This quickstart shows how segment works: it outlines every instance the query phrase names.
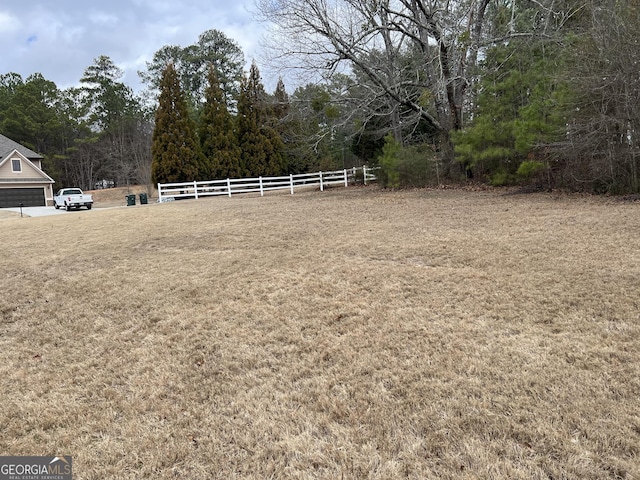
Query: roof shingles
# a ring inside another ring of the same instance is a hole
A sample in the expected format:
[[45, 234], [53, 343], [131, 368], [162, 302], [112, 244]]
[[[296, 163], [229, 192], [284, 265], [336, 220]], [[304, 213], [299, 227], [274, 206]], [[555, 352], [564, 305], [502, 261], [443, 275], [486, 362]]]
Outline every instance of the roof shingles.
[[32, 160], [35, 159], [43, 159], [42, 155], [41, 155], [26, 147], [16, 142], [1, 134], [0, 135], [0, 160], [5, 157], [14, 150], [16, 150], [27, 158]]

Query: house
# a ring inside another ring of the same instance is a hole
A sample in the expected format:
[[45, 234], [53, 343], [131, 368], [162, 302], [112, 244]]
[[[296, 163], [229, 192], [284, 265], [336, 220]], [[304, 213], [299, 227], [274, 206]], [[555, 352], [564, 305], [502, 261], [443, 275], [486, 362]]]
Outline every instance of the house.
[[41, 206], [52, 205], [53, 199], [53, 186], [54, 180], [42, 170], [42, 163], [43, 157], [35, 152], [0, 134], [0, 208], [24, 206]]

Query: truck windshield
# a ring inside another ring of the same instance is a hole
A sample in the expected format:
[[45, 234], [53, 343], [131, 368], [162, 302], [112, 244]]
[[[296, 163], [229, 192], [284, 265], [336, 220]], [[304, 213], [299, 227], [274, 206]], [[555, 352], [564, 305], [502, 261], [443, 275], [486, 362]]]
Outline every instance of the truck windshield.
[[73, 190], [65, 190], [63, 194], [64, 195], [71, 195], [82, 194], [81, 190], [75, 189], [71, 189]]

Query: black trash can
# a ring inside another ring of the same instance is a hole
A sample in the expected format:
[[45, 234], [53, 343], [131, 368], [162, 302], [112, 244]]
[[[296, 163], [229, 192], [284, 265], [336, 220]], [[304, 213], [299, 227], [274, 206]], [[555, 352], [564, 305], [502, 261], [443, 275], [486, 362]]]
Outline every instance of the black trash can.
[[127, 206], [131, 206], [136, 205], [136, 198], [135, 194], [129, 194], [131, 195], [126, 195], [127, 202]]
[[148, 204], [148, 198], [146, 193], [140, 193], [139, 196], [140, 200], [140, 204], [142, 205], [144, 204]]

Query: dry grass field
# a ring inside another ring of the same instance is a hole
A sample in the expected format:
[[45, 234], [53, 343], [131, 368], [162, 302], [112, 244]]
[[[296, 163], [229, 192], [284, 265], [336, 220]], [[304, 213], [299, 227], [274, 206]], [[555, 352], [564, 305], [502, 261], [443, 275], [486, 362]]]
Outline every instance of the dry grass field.
[[354, 188], [286, 195], [224, 198], [77, 212], [44, 218], [9, 218], [0, 223], [0, 455], [73, 455], [75, 479], [84, 479], [640, 479], [640, 204], [596, 198], [435, 190], [391, 192], [371, 188]]

